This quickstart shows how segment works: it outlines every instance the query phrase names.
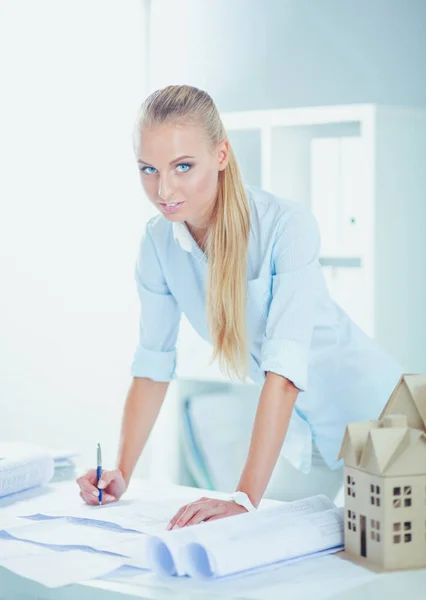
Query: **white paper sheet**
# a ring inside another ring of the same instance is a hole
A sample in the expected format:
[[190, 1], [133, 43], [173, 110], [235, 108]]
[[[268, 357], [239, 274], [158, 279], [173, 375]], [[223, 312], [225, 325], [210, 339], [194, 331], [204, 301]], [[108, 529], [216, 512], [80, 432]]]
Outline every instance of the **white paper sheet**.
[[[244, 552], [246, 540], [254, 542], [256, 546], [259, 538], [267, 538], [269, 533], [275, 536], [278, 524], [292, 521], [297, 516], [310, 514], [334, 508], [334, 504], [326, 496], [316, 496], [311, 498], [294, 502], [280, 504], [267, 510], [241, 514], [230, 518], [221, 519], [194, 526], [162, 533], [151, 538], [148, 542], [148, 557], [152, 570], [161, 575], [183, 575], [195, 570], [188, 563], [188, 554], [187, 549], [191, 543], [207, 544], [218, 550], [236, 542], [241, 543], [244, 560], [248, 560]], [[195, 557], [191, 558], [191, 563], [198, 564], [197, 551], [195, 551]], [[217, 546], [213, 545], [217, 539]]]
[[[69, 582], [92, 578], [109, 571], [111, 564], [114, 569], [121, 565], [130, 565], [142, 569], [147, 567], [146, 548], [147, 536], [141, 535], [134, 530], [162, 533], [170, 519], [181, 506], [202, 496], [223, 497], [223, 494], [193, 489], [189, 490], [183, 486], [159, 485], [149, 482], [135, 482], [119, 503], [90, 507], [79, 498], [77, 485], [75, 481], [40, 487], [36, 491], [28, 490], [0, 500], [0, 509], [2, 517], [2, 528], [11, 531], [13, 535], [33, 541], [14, 543], [21, 544], [19, 556], [4, 557], [4, 566], [22, 575], [51, 586], [62, 585]], [[123, 558], [99, 554], [95, 561], [96, 554], [70, 548], [70, 544], [81, 544], [86, 548], [95, 548], [99, 551], [121, 553]], [[48, 564], [54, 564], [57, 572], [54, 576], [44, 571], [38, 564], [29, 560], [31, 556], [39, 556]], [[71, 580], [61, 555], [76, 558], [75, 563], [67, 562], [74, 568]], [[266, 507], [279, 505], [276, 501], [263, 500], [261, 506]], [[55, 554], [54, 560], [46, 561], [46, 551]], [[87, 557], [87, 570], [79, 571], [79, 565], [85, 563]], [[132, 529], [134, 532], [122, 532], [121, 527]], [[114, 563], [102, 559], [117, 559]], [[53, 544], [48, 547], [35, 544]], [[18, 515], [26, 516], [31, 518], [19, 518]], [[11, 539], [2, 541], [11, 544]]]
[[7, 496], [26, 489], [45, 484], [52, 478], [54, 471], [54, 467], [53, 458], [46, 452], [36, 446], [15, 442], [0, 442], [0, 497]]
[[0, 532], [5, 531], [11, 528], [18, 528], [28, 526], [29, 522], [26, 518], [21, 518], [6, 514], [2, 514], [0, 511]]
[[110, 556], [76, 550], [57, 552], [32, 544], [10, 540], [0, 540], [0, 565], [19, 575], [38, 582], [48, 587], [57, 587], [102, 576], [120, 567], [123, 563], [121, 559]]
[[[117, 502], [93, 506], [88, 505], [79, 498], [77, 484], [64, 486], [58, 490], [58, 494], [50, 497], [48, 493], [42, 498], [29, 499], [13, 509], [13, 514], [23, 516], [38, 514], [48, 517], [72, 517], [81, 519], [114, 524], [144, 533], [156, 534], [164, 531], [167, 524], [170, 520], [183, 505], [198, 499], [203, 495], [204, 490], [189, 489], [179, 486], [166, 485], [162, 486], [143, 482], [143, 484], [134, 486]], [[274, 506], [281, 503], [265, 500], [261, 506]], [[224, 493], [212, 492], [206, 492], [212, 497], [226, 497]]]
[[12, 539], [8, 538], [6, 539], [0, 538], [0, 564], [3, 558], [4, 559], [21, 557], [37, 555], [46, 555], [46, 549], [41, 546], [34, 544], [28, 544], [25, 542]]
[[80, 524], [71, 520], [59, 518], [46, 521], [40, 521], [32, 522], [25, 526], [11, 527], [7, 529], [8, 533], [18, 539], [31, 541], [39, 543], [68, 547], [75, 546], [92, 548], [93, 550], [115, 552], [121, 554], [123, 548], [127, 547], [129, 542], [139, 542], [146, 537], [144, 534], [130, 532], [125, 530], [117, 531], [100, 527]]
[[66, 506], [71, 512], [81, 506], [84, 503], [78, 493], [78, 488], [75, 482], [66, 481], [58, 483], [45, 485], [36, 487], [8, 496], [0, 498], [0, 511], [2, 515], [5, 515], [22, 517], [36, 514], [44, 510], [54, 513], [56, 506]]
[[267, 523], [263, 520], [259, 519], [254, 528], [250, 523], [244, 530], [237, 531], [234, 536], [227, 536], [222, 539], [217, 538], [213, 540], [206, 539], [188, 547], [188, 573], [194, 577], [205, 577], [222, 576], [261, 566], [299, 557], [332, 548], [342, 547], [344, 525], [342, 508], [335, 508], [323, 512], [312, 514], [305, 513], [302, 517], [283, 513]]
[[176, 593], [189, 593], [202, 592], [216, 598], [234, 596], [250, 600], [305, 600], [310, 597], [316, 600], [323, 600], [334, 595], [361, 585], [380, 576], [364, 568], [334, 556], [329, 555], [291, 561], [284, 564], [276, 563], [267, 567], [247, 571], [234, 575], [216, 579], [205, 580], [173, 577], [161, 577], [151, 572], [136, 573], [125, 569], [101, 577], [105, 580], [119, 581], [143, 588], [161, 588]]
[[[76, 481], [59, 483], [54, 485], [39, 487], [36, 492], [30, 490], [17, 494], [15, 498], [0, 498], [0, 510], [12, 516], [29, 516], [38, 514], [47, 517], [71, 517], [95, 520], [99, 522], [112, 523], [142, 532], [156, 533], [163, 530], [168, 522], [183, 505], [196, 500], [203, 496], [207, 496], [217, 498], [226, 497], [226, 494], [168, 484], [160, 484], [144, 480], [133, 480], [130, 485], [125, 495], [117, 502], [104, 505], [89, 506], [80, 498]], [[260, 505], [259, 509], [280, 505], [278, 501], [263, 499]]]

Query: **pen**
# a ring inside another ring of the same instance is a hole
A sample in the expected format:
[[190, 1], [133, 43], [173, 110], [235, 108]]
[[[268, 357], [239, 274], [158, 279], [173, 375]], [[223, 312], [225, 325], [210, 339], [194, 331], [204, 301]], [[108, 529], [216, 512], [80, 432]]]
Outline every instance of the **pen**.
[[[99, 483], [99, 479], [101, 478], [102, 472], [102, 460], [101, 447], [99, 442], [97, 445], [97, 483]], [[99, 492], [99, 503], [102, 503], [102, 489], [98, 488]]]

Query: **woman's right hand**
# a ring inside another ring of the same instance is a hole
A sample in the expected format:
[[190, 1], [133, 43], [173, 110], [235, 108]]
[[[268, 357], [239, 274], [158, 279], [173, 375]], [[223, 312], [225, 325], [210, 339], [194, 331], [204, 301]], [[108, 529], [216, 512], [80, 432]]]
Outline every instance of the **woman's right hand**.
[[76, 480], [76, 482], [80, 488], [80, 495], [85, 502], [90, 505], [99, 505], [99, 492], [98, 487], [103, 490], [102, 497], [102, 504], [113, 502], [118, 500], [127, 489], [127, 485], [121, 472], [119, 469], [104, 471], [98, 483], [96, 469], [92, 469]]

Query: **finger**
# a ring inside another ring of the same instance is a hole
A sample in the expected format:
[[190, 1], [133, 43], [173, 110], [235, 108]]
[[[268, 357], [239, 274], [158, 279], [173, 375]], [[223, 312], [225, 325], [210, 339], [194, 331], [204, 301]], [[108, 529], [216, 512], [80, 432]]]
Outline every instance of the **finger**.
[[116, 501], [117, 499], [116, 497], [112, 495], [107, 493], [103, 493], [102, 496], [102, 502], [101, 500], [100, 504], [105, 504]]
[[112, 481], [118, 478], [119, 474], [118, 468], [114, 470], [108, 471], [103, 472], [99, 481], [97, 485], [98, 489], [103, 489]]
[[97, 470], [95, 469], [90, 469], [85, 473], [84, 478], [88, 480], [91, 484], [96, 485], [97, 481]]
[[176, 522], [180, 517], [186, 509], [188, 505], [183, 505], [185, 506], [181, 507], [171, 520], [169, 522], [167, 526], [166, 525], [166, 530], [168, 530], [172, 529]]
[[173, 528], [177, 528], [185, 526], [190, 519], [192, 519], [195, 514], [205, 506], [207, 502], [211, 502], [211, 498], [206, 501], [200, 501], [189, 504], [186, 509], [183, 513], [176, 521]]
[[199, 500], [195, 502], [185, 505], [181, 508], [171, 520], [167, 526], [165, 530], [169, 530], [173, 529], [176, 524], [176, 523], [182, 516], [185, 512], [188, 507], [191, 506], [197, 505], [205, 502], [211, 500], [211, 498], [204, 497]]
[[208, 519], [219, 516], [221, 517], [225, 515], [226, 511], [226, 507], [220, 506], [211, 506], [200, 509], [191, 519], [187, 521], [186, 526], [190, 526], [198, 524]]
[[88, 504], [94, 506], [99, 504], [99, 500], [96, 498], [91, 494], [81, 491], [80, 492], [80, 497]]
[[99, 498], [89, 493], [84, 492], [80, 492], [80, 495], [85, 502], [90, 505], [95, 506], [96, 506], [100, 504], [106, 504], [111, 502], [116, 501], [116, 498], [112, 495], [103, 493], [102, 502], [99, 502]]
[[214, 515], [205, 519], [204, 522], [207, 522], [222, 518], [226, 515], [223, 514], [217, 514], [219, 515]]
[[87, 474], [77, 479], [76, 482], [79, 486], [81, 490], [82, 491], [91, 494], [96, 491], [96, 496], [98, 491], [95, 485], [93, 484], [96, 482], [91, 483], [91, 481], [87, 478]]

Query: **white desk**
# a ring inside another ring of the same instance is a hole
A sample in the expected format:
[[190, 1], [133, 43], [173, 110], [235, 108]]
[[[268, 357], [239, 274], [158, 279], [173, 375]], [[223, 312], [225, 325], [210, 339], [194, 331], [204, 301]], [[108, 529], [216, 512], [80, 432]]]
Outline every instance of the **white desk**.
[[[172, 598], [176, 600], [211, 600], [215, 599], [232, 600], [244, 600], [244, 595], [232, 596], [219, 596], [214, 593], [208, 595], [204, 592], [184, 591], [180, 592], [149, 586], [134, 586], [130, 583], [103, 581], [93, 581], [57, 589], [48, 589], [36, 583], [17, 576], [12, 573], [0, 568], [0, 600], [25, 600], [29, 599], [46, 600], [119, 600], [143, 598], [144, 599], [168, 600]], [[328, 596], [328, 600], [365, 600], [372, 597], [378, 600], [400, 600], [405, 597], [409, 600], [424, 600], [426, 596], [426, 570], [392, 573], [347, 591]], [[273, 596], [270, 590], [265, 590], [264, 594], [259, 590], [259, 600], [272, 600], [276, 598], [286, 598], [286, 589], [284, 584], [282, 587], [275, 587]], [[300, 596], [299, 600], [316, 600], [310, 594], [308, 598]]]
[[[30, 599], [45, 600], [120, 600], [141, 598], [148, 599], [164, 600], [172, 598], [176, 600], [211, 600], [215, 599], [232, 600], [244, 600], [245, 596], [243, 589], [240, 593], [229, 595], [201, 592], [187, 589], [179, 591], [166, 588], [167, 582], [159, 583], [162, 587], [155, 585], [134, 585], [130, 577], [120, 581], [93, 580], [89, 582], [68, 586], [56, 589], [49, 589], [39, 584], [16, 575], [0, 567], [0, 600], [26, 600]], [[408, 600], [424, 600], [426, 596], [426, 570], [419, 570], [392, 573], [381, 576], [355, 588], [327, 596], [327, 600], [356, 600], [370, 598], [392, 600], [401, 600], [404, 596]], [[286, 599], [286, 585], [278, 582], [274, 586], [256, 590], [256, 599], [261, 600]], [[297, 598], [292, 594], [291, 600], [316, 600], [310, 593], [308, 598], [299, 594]], [[0, 499], [0, 509], [12, 502], [10, 498]], [[204, 490], [200, 490], [200, 495], [209, 494]]]

